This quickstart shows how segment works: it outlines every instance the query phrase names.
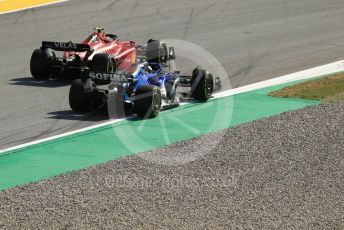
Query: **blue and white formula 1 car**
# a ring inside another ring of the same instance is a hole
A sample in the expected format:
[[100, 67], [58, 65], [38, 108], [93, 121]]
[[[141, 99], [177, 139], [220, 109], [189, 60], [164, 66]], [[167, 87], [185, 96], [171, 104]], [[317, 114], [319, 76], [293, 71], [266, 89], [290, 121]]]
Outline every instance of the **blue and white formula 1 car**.
[[[127, 114], [136, 114], [142, 118], [153, 118], [157, 116], [162, 109], [178, 106], [181, 101], [186, 98], [192, 98], [201, 101], [207, 101], [211, 96], [214, 90], [215, 83], [212, 74], [205, 70], [199, 68], [195, 68], [191, 76], [180, 76], [179, 72], [175, 71], [169, 71], [166, 63], [175, 58], [174, 51], [172, 46], [168, 52], [166, 44], [156, 40], [151, 40], [147, 47], [144, 49], [145, 57], [140, 59], [139, 64], [134, 64], [125, 69], [115, 69], [115, 65], [109, 69], [109, 62], [103, 72], [100, 68], [96, 71], [92, 69], [85, 71], [82, 78], [74, 80], [70, 89], [69, 98], [69, 102], [72, 109], [77, 112], [86, 112], [94, 110], [103, 109], [107, 110], [113, 114], [118, 118], [123, 117]], [[102, 88], [101, 82], [107, 82], [106, 89]], [[177, 89], [184, 88], [182, 92]], [[161, 57], [162, 53], [166, 57]]]

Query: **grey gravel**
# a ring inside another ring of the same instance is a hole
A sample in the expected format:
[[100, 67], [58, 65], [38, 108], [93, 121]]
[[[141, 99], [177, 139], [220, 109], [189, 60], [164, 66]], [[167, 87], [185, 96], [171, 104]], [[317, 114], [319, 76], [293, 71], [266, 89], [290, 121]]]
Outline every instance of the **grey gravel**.
[[344, 103], [333, 103], [308, 108], [249, 123], [217, 133], [207, 135], [194, 140], [182, 142], [153, 151], [142, 153], [147, 155], [183, 153], [186, 149], [198, 149], [194, 145], [202, 141], [206, 144], [223, 136], [219, 145], [201, 159], [184, 165], [169, 166], [150, 163], [139, 156], [133, 156], [35, 183], [0, 192], [0, 229], [134, 229], [138, 228], [155, 229], [177, 228], [198, 229], [204, 228], [219, 229], [344, 229], [344, 162], [343, 158], [344, 146]]

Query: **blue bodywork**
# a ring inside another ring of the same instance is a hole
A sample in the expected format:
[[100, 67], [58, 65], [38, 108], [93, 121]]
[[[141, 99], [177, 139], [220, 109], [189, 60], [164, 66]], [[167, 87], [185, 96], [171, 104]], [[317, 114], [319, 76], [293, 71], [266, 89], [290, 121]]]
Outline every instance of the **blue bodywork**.
[[173, 95], [173, 92], [169, 92], [172, 90], [175, 90], [175, 87], [168, 87], [167, 85], [171, 86], [175, 84], [179, 79], [179, 75], [175, 73], [167, 72], [164, 70], [164, 66], [160, 64], [156, 63], [149, 63], [150, 70], [148, 70], [148, 65], [141, 64], [136, 66], [136, 70], [130, 74], [134, 80], [134, 86], [132, 82], [122, 84], [125, 90], [124, 100], [129, 100], [130, 95], [132, 90], [136, 91], [140, 86], [147, 85], [154, 85], [166, 91], [165, 95], [163, 95], [163, 99], [168, 100], [174, 98], [169, 98], [169, 95]]

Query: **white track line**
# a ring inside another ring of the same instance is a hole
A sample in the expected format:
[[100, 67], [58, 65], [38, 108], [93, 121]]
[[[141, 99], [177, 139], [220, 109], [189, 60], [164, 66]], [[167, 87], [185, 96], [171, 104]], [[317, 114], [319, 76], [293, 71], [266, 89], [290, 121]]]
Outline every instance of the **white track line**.
[[[253, 84], [229, 90], [214, 94], [214, 98], [221, 98], [230, 96], [255, 90], [273, 86], [290, 82], [312, 78], [333, 73], [338, 72], [344, 71], [344, 60], [313, 68], [299, 72], [287, 75]], [[45, 142], [55, 140], [60, 138], [65, 137], [102, 127], [115, 124], [127, 119], [121, 119], [113, 120], [92, 126], [72, 131], [46, 138], [11, 147], [0, 150], [0, 156], [4, 155], [8, 152], [28, 147]]]
[[57, 1], [49, 3], [46, 3], [33, 6], [27, 7], [22, 8], [14, 10], [2, 12], [0, 12], [0, 15], [8, 14], [13, 13], [19, 12], [25, 10], [36, 8], [47, 6], [60, 3], [65, 2], [70, 0], [59, 0]]
[[54, 140], [75, 134], [76, 134], [87, 131], [102, 127], [109, 125], [114, 125], [112, 124], [118, 123], [127, 119], [129, 119], [134, 117], [136, 116], [133, 116], [122, 119], [110, 120], [110, 121], [102, 123], [84, 128], [68, 132], [50, 137], [34, 141], [19, 145], [12, 147], [7, 148], [0, 150], [0, 156], [7, 154], [5, 153], [7, 152], [15, 150], [20, 149], [34, 145]]
[[242, 93], [256, 90], [273, 86], [291, 82], [301, 80], [313, 78], [322, 76], [333, 73], [344, 71], [344, 60], [340, 61], [321, 66], [294, 73], [264, 81], [244, 86], [221, 92], [214, 94], [214, 98], [220, 98]]

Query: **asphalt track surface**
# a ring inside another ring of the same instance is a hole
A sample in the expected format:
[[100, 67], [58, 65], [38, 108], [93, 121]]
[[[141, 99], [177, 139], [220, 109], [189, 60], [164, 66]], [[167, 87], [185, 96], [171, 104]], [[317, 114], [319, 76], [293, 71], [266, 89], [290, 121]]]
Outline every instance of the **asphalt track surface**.
[[[192, 140], [179, 143], [137, 155], [43, 181], [0, 192], [0, 229], [143, 229], [326, 229], [344, 229], [344, 163], [343, 159], [344, 133], [342, 129], [344, 125], [344, 103], [337, 103], [305, 108], [257, 121]], [[215, 141], [222, 137], [221, 142], [201, 159], [185, 165], [171, 166], [150, 163], [143, 159], [157, 154], [168, 156], [175, 154], [187, 155], [191, 152], [196, 154], [200, 143], [209, 144]]]
[[[241, 86], [339, 60], [343, 58], [344, 16], [344, 2], [340, 0], [310, 0], [298, 1], [268, 0], [246, 1], [235, 0], [221, 1], [190, 0], [184, 1], [153, 1], [125, 0], [81, 1], [74, 0], [65, 3], [0, 16], [1, 33], [0, 72], [0, 148], [4, 148], [54, 135], [95, 124], [107, 120], [106, 115], [95, 114], [77, 115], [71, 112], [68, 103], [68, 94], [70, 82], [34, 82], [30, 76], [29, 62], [32, 51], [39, 46], [42, 40], [65, 41], [80, 41], [91, 32], [91, 28], [98, 25], [105, 27], [110, 32], [114, 32], [124, 39], [132, 39], [143, 45], [150, 37], [188, 40], [205, 48], [217, 58], [225, 68], [234, 87]], [[188, 65], [180, 68], [190, 70]]]

